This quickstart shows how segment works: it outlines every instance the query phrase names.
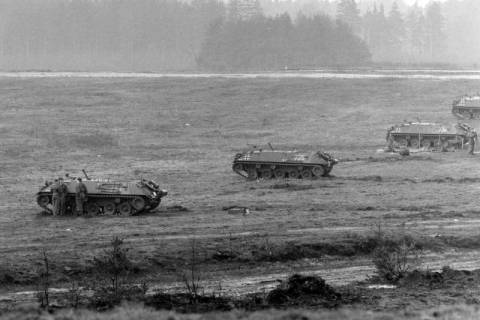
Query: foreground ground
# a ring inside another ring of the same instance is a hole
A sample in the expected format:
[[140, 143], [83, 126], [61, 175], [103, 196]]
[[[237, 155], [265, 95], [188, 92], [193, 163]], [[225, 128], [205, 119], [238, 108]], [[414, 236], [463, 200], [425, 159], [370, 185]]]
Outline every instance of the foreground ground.
[[[50, 79], [1, 79], [0, 84], [0, 256], [0, 294], [35, 288], [42, 250], [47, 251], [55, 276], [53, 285], [64, 286], [73, 272], [79, 275], [95, 256], [101, 254], [113, 236], [120, 236], [130, 248], [130, 256], [141, 266], [139, 274], [149, 277], [152, 286], [174, 290], [183, 286], [179, 281], [188, 263], [193, 244], [200, 253], [202, 277], [208, 289], [239, 295], [269, 289], [294, 271], [319, 274], [330, 283], [341, 287], [375, 274], [366, 252], [356, 252], [353, 244], [381, 229], [394, 233], [407, 233], [427, 244], [422, 261], [425, 268], [436, 269], [446, 265], [459, 269], [479, 269], [478, 192], [480, 177], [477, 156], [469, 157], [465, 153], [421, 153], [406, 157], [376, 152], [383, 147], [386, 127], [402, 121], [418, 119], [451, 123], [456, 121], [450, 113], [450, 101], [457, 95], [478, 90], [480, 81], [471, 80], [351, 79], [89, 79], [72, 78]], [[67, 173], [78, 175], [84, 167], [91, 176], [109, 179], [131, 180], [147, 177], [155, 180], [170, 193], [158, 211], [137, 217], [46, 217], [36, 205], [34, 194], [45, 180]], [[245, 181], [231, 171], [232, 156], [250, 144], [263, 145], [269, 142], [277, 148], [318, 149], [330, 152], [341, 160], [328, 179], [309, 181]], [[422, 304], [412, 296], [411, 303], [400, 301], [374, 305], [376, 310], [395, 310], [432, 308], [438, 304], [465, 303], [469, 301], [427, 299]], [[250, 207], [250, 215], [229, 214], [222, 208], [234, 205]], [[218, 251], [236, 252], [237, 258], [224, 261], [214, 258]], [[297, 247], [313, 249], [292, 258], [281, 254]]]

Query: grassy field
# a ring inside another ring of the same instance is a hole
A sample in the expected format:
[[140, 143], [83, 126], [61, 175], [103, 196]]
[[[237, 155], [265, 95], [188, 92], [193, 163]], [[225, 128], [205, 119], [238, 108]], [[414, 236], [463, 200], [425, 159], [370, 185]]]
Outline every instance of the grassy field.
[[[376, 152], [384, 146], [386, 128], [401, 121], [418, 119], [448, 123], [456, 122], [450, 112], [451, 100], [460, 94], [478, 91], [480, 81], [466, 80], [356, 79], [127, 79], [86, 79], [78, 78], [40, 79], [0, 79], [0, 263], [1, 293], [32, 287], [44, 248], [53, 262], [56, 285], [67, 282], [67, 270], [80, 270], [96, 255], [102, 252], [114, 235], [123, 238], [129, 247], [132, 258], [142, 266], [141, 273], [160, 286], [175, 287], [188, 258], [193, 238], [204, 258], [201, 267], [205, 281], [215, 287], [220, 281], [228, 292], [241, 294], [267, 287], [262, 281], [271, 282], [292, 272], [316, 273], [335, 284], [344, 285], [374, 274], [371, 263], [364, 253], [341, 254], [341, 249], [372, 234], [378, 227], [395, 232], [406, 232], [422, 239], [436, 239], [423, 258], [424, 267], [437, 268], [447, 264], [457, 268], [479, 268], [478, 193], [480, 178], [478, 156], [470, 157], [463, 151], [452, 153], [421, 153], [406, 157]], [[35, 202], [35, 193], [45, 180], [67, 173], [79, 176], [84, 168], [92, 177], [125, 180], [152, 178], [170, 192], [157, 212], [134, 217], [55, 217], [43, 215]], [[263, 145], [269, 142], [277, 148], [318, 149], [328, 151], [341, 161], [334, 169], [330, 178], [312, 181], [260, 181], [248, 182], [231, 171], [232, 156], [250, 144]], [[306, 246], [316, 244], [318, 249], [297, 258], [262, 259], [262, 253], [273, 250], [277, 256], [291, 246]], [[215, 252], [233, 247], [244, 256], [232, 262], [221, 262], [211, 258]], [[232, 215], [221, 209], [232, 205], [246, 206], [252, 209], [250, 215]], [[184, 206], [188, 211], [175, 211], [173, 206]], [[432, 307], [431, 302], [414, 308]], [[321, 247], [334, 244], [330, 251]]]

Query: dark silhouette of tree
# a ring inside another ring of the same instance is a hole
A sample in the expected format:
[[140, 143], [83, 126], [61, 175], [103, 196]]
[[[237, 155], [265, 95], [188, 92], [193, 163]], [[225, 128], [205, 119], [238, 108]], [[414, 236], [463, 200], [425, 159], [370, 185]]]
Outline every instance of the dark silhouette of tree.
[[445, 48], [445, 37], [443, 29], [444, 27], [444, 18], [441, 11], [441, 5], [437, 2], [433, 2], [426, 7], [425, 21], [426, 45], [426, 49], [432, 59], [442, 55]]
[[392, 6], [387, 19], [388, 31], [388, 50], [390, 56], [400, 58], [403, 52], [404, 47], [405, 35], [405, 30], [404, 21], [398, 7], [397, 2], [394, 2]]
[[327, 16], [315, 16], [311, 18], [301, 15], [297, 19], [296, 23], [293, 23], [287, 14], [273, 18], [260, 17], [250, 20], [226, 21], [220, 20], [211, 26], [203, 45], [199, 60], [199, 64], [203, 69], [223, 71], [264, 70], [272, 70], [320, 68], [327, 66], [346, 65], [350, 66], [363, 65], [369, 62], [370, 56], [368, 49], [364, 42], [352, 33], [351, 28], [343, 22], [335, 23]]
[[[337, 0], [125, 0], [0, 0], [0, 68], [6, 70], [26, 69], [140, 71], [176, 71], [193, 70], [210, 65], [214, 68], [277, 68], [312, 67], [363, 61], [366, 42], [374, 61], [412, 63], [452, 62], [480, 64], [480, 42], [476, 39], [480, 24], [480, 0], [449, 0], [431, 3], [424, 8], [417, 5], [406, 6], [402, 0], [371, 0], [367, 1]], [[340, 48], [351, 51], [354, 47], [351, 53], [340, 52]], [[388, 9], [386, 14], [383, 3]], [[210, 48], [206, 44], [215, 46]]]
[[412, 6], [406, 16], [406, 33], [407, 51], [409, 54], [410, 58], [418, 57], [422, 55], [424, 51], [425, 45], [425, 20], [422, 12], [420, 8], [416, 5]]
[[388, 49], [389, 43], [390, 41], [388, 23], [385, 14], [383, 5], [382, 4], [378, 10], [375, 4], [373, 11], [368, 11], [365, 15], [363, 21], [364, 36], [371, 51], [374, 58], [382, 61], [389, 58]]
[[359, 34], [361, 33], [361, 20], [359, 10], [355, 1], [356, 0], [340, 0], [337, 6], [337, 16], [336, 14], [337, 19], [343, 22], [349, 26], [353, 29], [354, 33]]

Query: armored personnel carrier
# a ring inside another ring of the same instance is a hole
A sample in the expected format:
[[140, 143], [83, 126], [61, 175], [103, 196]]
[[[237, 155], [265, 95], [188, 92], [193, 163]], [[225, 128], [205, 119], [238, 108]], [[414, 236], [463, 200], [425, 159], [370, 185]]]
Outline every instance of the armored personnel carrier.
[[452, 107], [452, 113], [459, 118], [464, 119], [480, 119], [480, 94], [471, 96], [465, 95], [454, 101]]
[[451, 151], [457, 149], [463, 149], [468, 140], [467, 135], [470, 130], [473, 130], [473, 128], [465, 124], [460, 123], [455, 125], [448, 126], [436, 123], [420, 122], [406, 122], [402, 124], [393, 126], [387, 130], [387, 142], [390, 148], [395, 148], [395, 147], [416, 149], [425, 148], [423, 149], [434, 150]]
[[327, 176], [338, 161], [327, 153], [319, 151], [314, 151], [306, 153], [295, 151], [265, 150], [254, 148], [245, 152], [237, 154], [234, 159], [232, 168], [234, 172], [248, 179], [255, 179], [259, 178], [268, 179], [291, 178], [296, 179], [300, 178], [307, 179], [318, 177]]
[[[111, 215], [115, 214], [126, 215], [131, 215], [150, 211], [156, 208], [160, 204], [162, 197], [167, 196], [167, 191], [160, 189], [158, 184], [151, 180], [147, 180], [143, 179], [136, 182], [121, 182], [105, 180], [90, 180], [86, 174], [87, 179], [83, 181], [87, 189], [87, 200], [84, 206], [85, 214], [91, 215], [104, 214]], [[47, 182], [36, 195], [38, 205], [47, 211], [51, 212], [52, 204], [52, 183]], [[66, 199], [66, 214], [75, 213], [75, 192], [78, 181], [75, 179], [67, 179], [63, 182], [66, 184], [68, 191]]]

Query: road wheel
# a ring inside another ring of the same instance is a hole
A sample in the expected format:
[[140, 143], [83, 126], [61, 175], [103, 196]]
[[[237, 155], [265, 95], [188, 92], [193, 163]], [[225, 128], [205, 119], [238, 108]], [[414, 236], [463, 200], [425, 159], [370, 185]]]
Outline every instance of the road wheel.
[[271, 179], [273, 176], [273, 174], [271, 170], [269, 169], [262, 169], [261, 173], [261, 177], [264, 179]]
[[146, 204], [145, 205], [145, 200], [141, 197], [135, 197], [131, 202], [132, 207], [137, 211], [140, 211], [144, 209]]
[[236, 172], [243, 171], [243, 165], [241, 164], [237, 164], [239, 163], [233, 165], [233, 170]]
[[289, 178], [294, 179], [298, 179], [300, 175], [298, 170], [294, 169], [290, 169], [292, 170], [289, 170], [288, 174]]
[[285, 171], [281, 168], [276, 168], [273, 173], [274, 173], [274, 177], [277, 179], [281, 179], [285, 178]]
[[45, 196], [40, 196], [37, 198], [37, 202], [40, 207], [44, 208], [48, 207], [47, 206], [50, 202], [50, 198], [48, 196], [44, 195]]
[[324, 175], [325, 173], [325, 171], [323, 167], [321, 166], [315, 166], [312, 170], [313, 175], [316, 177], [320, 177]]
[[412, 138], [410, 141], [410, 146], [413, 148], [418, 149], [420, 146], [418, 138]]
[[120, 215], [130, 215], [132, 211], [132, 209], [131, 205], [127, 202], [122, 202], [118, 207], [118, 211]]
[[395, 140], [396, 144], [398, 144], [399, 147], [407, 147], [408, 145], [408, 140], [405, 138], [397, 138], [399, 139]]
[[309, 169], [304, 169], [301, 173], [302, 178], [305, 179], [312, 179], [313, 175], [312, 171]]
[[116, 206], [114, 202], [112, 201], [107, 201], [103, 206], [103, 208], [104, 214], [111, 215], [115, 214], [116, 208]]
[[85, 211], [87, 215], [91, 216], [96, 215], [99, 213], [99, 208], [96, 204], [92, 202], [88, 202], [85, 207]]
[[258, 177], [258, 173], [256, 169], [257, 168], [249, 168], [247, 172], [248, 172], [248, 179], [251, 180], [256, 180]]

